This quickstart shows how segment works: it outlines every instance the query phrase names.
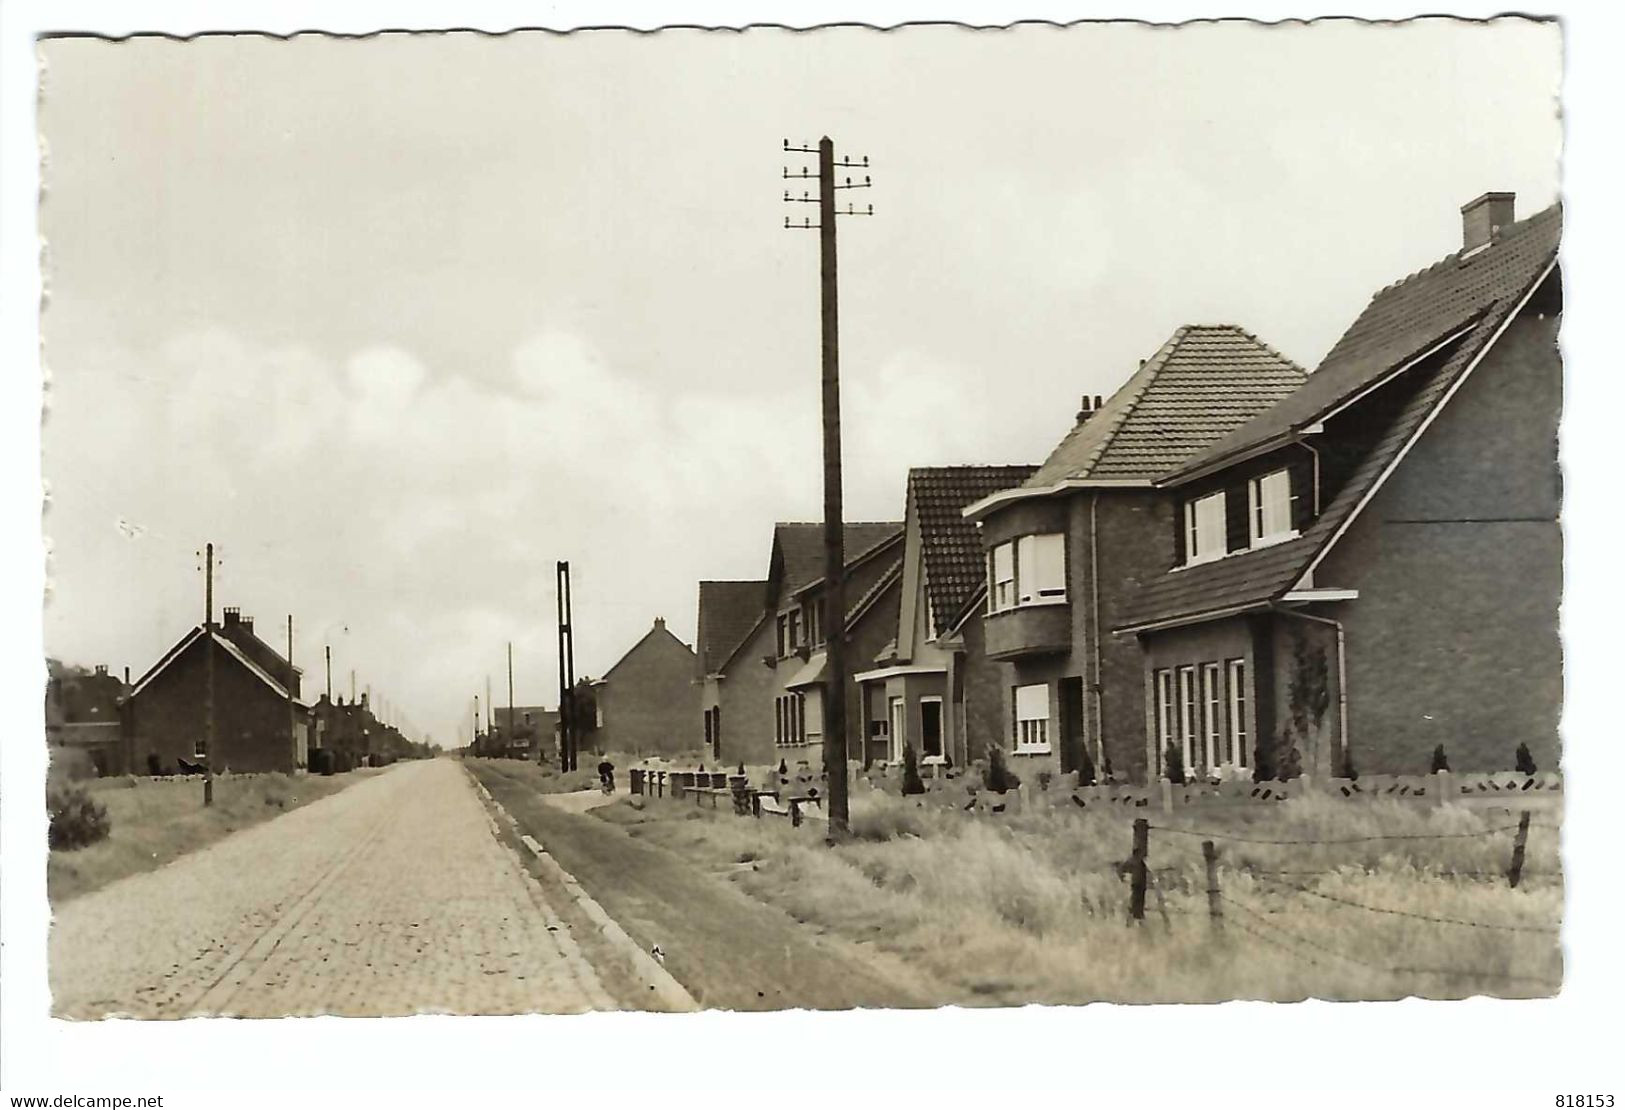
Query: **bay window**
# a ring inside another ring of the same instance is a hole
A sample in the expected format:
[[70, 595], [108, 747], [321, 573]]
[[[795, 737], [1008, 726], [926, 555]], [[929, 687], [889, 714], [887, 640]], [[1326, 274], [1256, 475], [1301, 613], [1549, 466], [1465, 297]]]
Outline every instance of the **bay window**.
[[1065, 537], [1059, 533], [1025, 535], [994, 547], [989, 554], [988, 612], [995, 613], [1026, 605], [1065, 603], [1066, 596]]

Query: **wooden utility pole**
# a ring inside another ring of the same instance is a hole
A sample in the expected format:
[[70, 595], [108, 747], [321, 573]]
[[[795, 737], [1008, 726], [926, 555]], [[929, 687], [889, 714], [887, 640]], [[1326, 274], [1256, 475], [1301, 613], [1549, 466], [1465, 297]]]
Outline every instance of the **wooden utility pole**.
[[332, 694], [331, 690], [332, 684], [331, 651], [330, 645], [324, 645], [326, 672], [326, 678], [325, 689], [328, 702], [332, 703]]
[[508, 708], [509, 712], [506, 729], [508, 744], [511, 748], [516, 730], [514, 699], [513, 658], [512, 644], [510, 640], [507, 645]]
[[[834, 193], [841, 188], [869, 188], [868, 176], [855, 184], [849, 176], [839, 185], [835, 177], [837, 166], [867, 168], [867, 157], [860, 163], [835, 158], [833, 141], [826, 135], [815, 148], [784, 145], [785, 151], [817, 155], [820, 262], [822, 441], [824, 478], [824, 536], [825, 558], [824, 623], [826, 646], [824, 685], [824, 759], [830, 840], [844, 839], [848, 833], [848, 810], [846, 692], [847, 678], [843, 500], [840, 415], [837, 251], [836, 223], [838, 215], [873, 215], [872, 205], [860, 213], [849, 204], [845, 213], [838, 213]], [[804, 169], [794, 175], [785, 166], [785, 179], [813, 177]], [[804, 229], [814, 226], [805, 218], [800, 226]], [[784, 200], [796, 202], [787, 189]], [[799, 202], [813, 201], [804, 192]], [[786, 216], [786, 228], [797, 226]]]
[[559, 676], [560, 764], [561, 772], [575, 771], [577, 767], [577, 745], [578, 733], [575, 709], [575, 680], [573, 658], [573, 621], [569, 562], [561, 561], [556, 564], [556, 576], [558, 611]]
[[216, 748], [215, 709], [215, 653], [213, 611], [213, 580], [214, 550], [212, 542], [206, 544], [205, 565], [206, 590], [205, 649], [206, 690], [205, 699], [204, 806], [212, 806], [214, 782], [212, 766]]
[[287, 653], [288, 673], [286, 687], [290, 734], [290, 746], [292, 758], [291, 767], [296, 771], [299, 766], [299, 750], [297, 731], [297, 722], [293, 689], [294, 673], [293, 626], [293, 616], [289, 614], [287, 620]]

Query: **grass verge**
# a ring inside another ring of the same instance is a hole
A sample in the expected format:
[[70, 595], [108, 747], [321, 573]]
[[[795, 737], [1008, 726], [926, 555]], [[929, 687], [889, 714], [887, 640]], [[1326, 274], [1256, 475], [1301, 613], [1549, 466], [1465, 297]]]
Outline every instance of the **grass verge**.
[[79, 849], [51, 851], [48, 861], [47, 879], [50, 902], [56, 906], [129, 875], [152, 870], [235, 832], [332, 794], [366, 778], [383, 772], [379, 769], [362, 769], [331, 776], [302, 776], [295, 778], [280, 773], [221, 777], [215, 781], [213, 806], [204, 808], [202, 780], [125, 777], [90, 780], [83, 783], [108, 810], [112, 826], [109, 838]]
[[1563, 901], [1556, 833], [1541, 824], [1530, 835], [1524, 884], [1514, 891], [1503, 878], [1513, 842], [1506, 812], [1302, 799], [1277, 805], [1148, 815], [1153, 823], [1258, 839], [1353, 841], [1334, 844], [1267, 845], [1219, 838], [1222, 920], [1211, 920], [1200, 837], [1153, 828], [1148, 862], [1154, 879], [1144, 924], [1128, 924], [1129, 885], [1119, 872], [1131, 844], [1131, 814], [1040, 809], [1008, 817], [977, 816], [860, 790], [852, 800], [853, 841], [828, 847], [811, 828], [745, 818], [680, 801], [627, 798], [594, 812], [731, 879], [750, 894], [824, 930], [876, 945], [912, 963], [940, 985], [940, 1002], [974, 1004], [1330, 999], [1550, 995], [1561, 981], [1562, 959], [1557, 934]]

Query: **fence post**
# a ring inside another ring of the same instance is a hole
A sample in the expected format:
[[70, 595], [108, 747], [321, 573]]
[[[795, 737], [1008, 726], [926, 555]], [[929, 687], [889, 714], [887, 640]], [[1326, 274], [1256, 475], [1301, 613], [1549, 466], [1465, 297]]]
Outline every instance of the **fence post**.
[[789, 809], [792, 827], [799, 827], [802, 823], [802, 816], [799, 801], [793, 798], [789, 804]]
[[1531, 815], [1530, 810], [1522, 810], [1516, 833], [1511, 861], [1508, 873], [1510, 888], [1516, 888], [1520, 881], [1525, 855], [1526, 844]]
[[1203, 840], [1202, 849], [1206, 873], [1208, 903], [1211, 923], [1216, 927], [1222, 927], [1222, 908], [1217, 867], [1217, 853], [1213, 840]]
[[1133, 921], [1140, 922], [1144, 920], [1147, 879], [1147, 857], [1149, 824], [1147, 819], [1137, 817], [1133, 826], [1133, 845], [1130, 860], [1131, 895], [1130, 916]]

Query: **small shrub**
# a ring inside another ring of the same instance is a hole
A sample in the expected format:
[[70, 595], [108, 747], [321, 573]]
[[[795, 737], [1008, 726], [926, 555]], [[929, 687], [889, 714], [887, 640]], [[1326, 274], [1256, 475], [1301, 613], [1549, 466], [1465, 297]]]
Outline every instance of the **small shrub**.
[[52, 790], [47, 798], [49, 818], [48, 844], [52, 850], [74, 850], [107, 838], [111, 830], [111, 822], [105, 807], [93, 798], [83, 786], [71, 785]]
[[1301, 777], [1303, 773], [1302, 764], [1302, 757], [1296, 744], [1291, 744], [1287, 747], [1278, 769], [1277, 777], [1279, 781], [1290, 781]]
[[1166, 746], [1164, 753], [1164, 773], [1167, 781], [1175, 785], [1184, 785], [1186, 781], [1186, 774], [1182, 752], [1178, 745], [1171, 742]]
[[1536, 773], [1538, 768], [1533, 758], [1527, 743], [1520, 743], [1517, 748], [1515, 759], [1515, 768], [1520, 774], [1531, 775]]
[[1019, 786], [1019, 779], [1008, 770], [1003, 749], [998, 743], [988, 744], [988, 763], [984, 778], [984, 783], [987, 789], [996, 793], [1005, 793]]
[[926, 789], [919, 775], [917, 756], [911, 743], [906, 743], [903, 752], [903, 775], [902, 794], [907, 795], [917, 795], [926, 793]]
[[1446, 772], [1450, 770], [1447, 756], [1442, 742], [1435, 749], [1432, 755], [1430, 769], [1432, 773]]

